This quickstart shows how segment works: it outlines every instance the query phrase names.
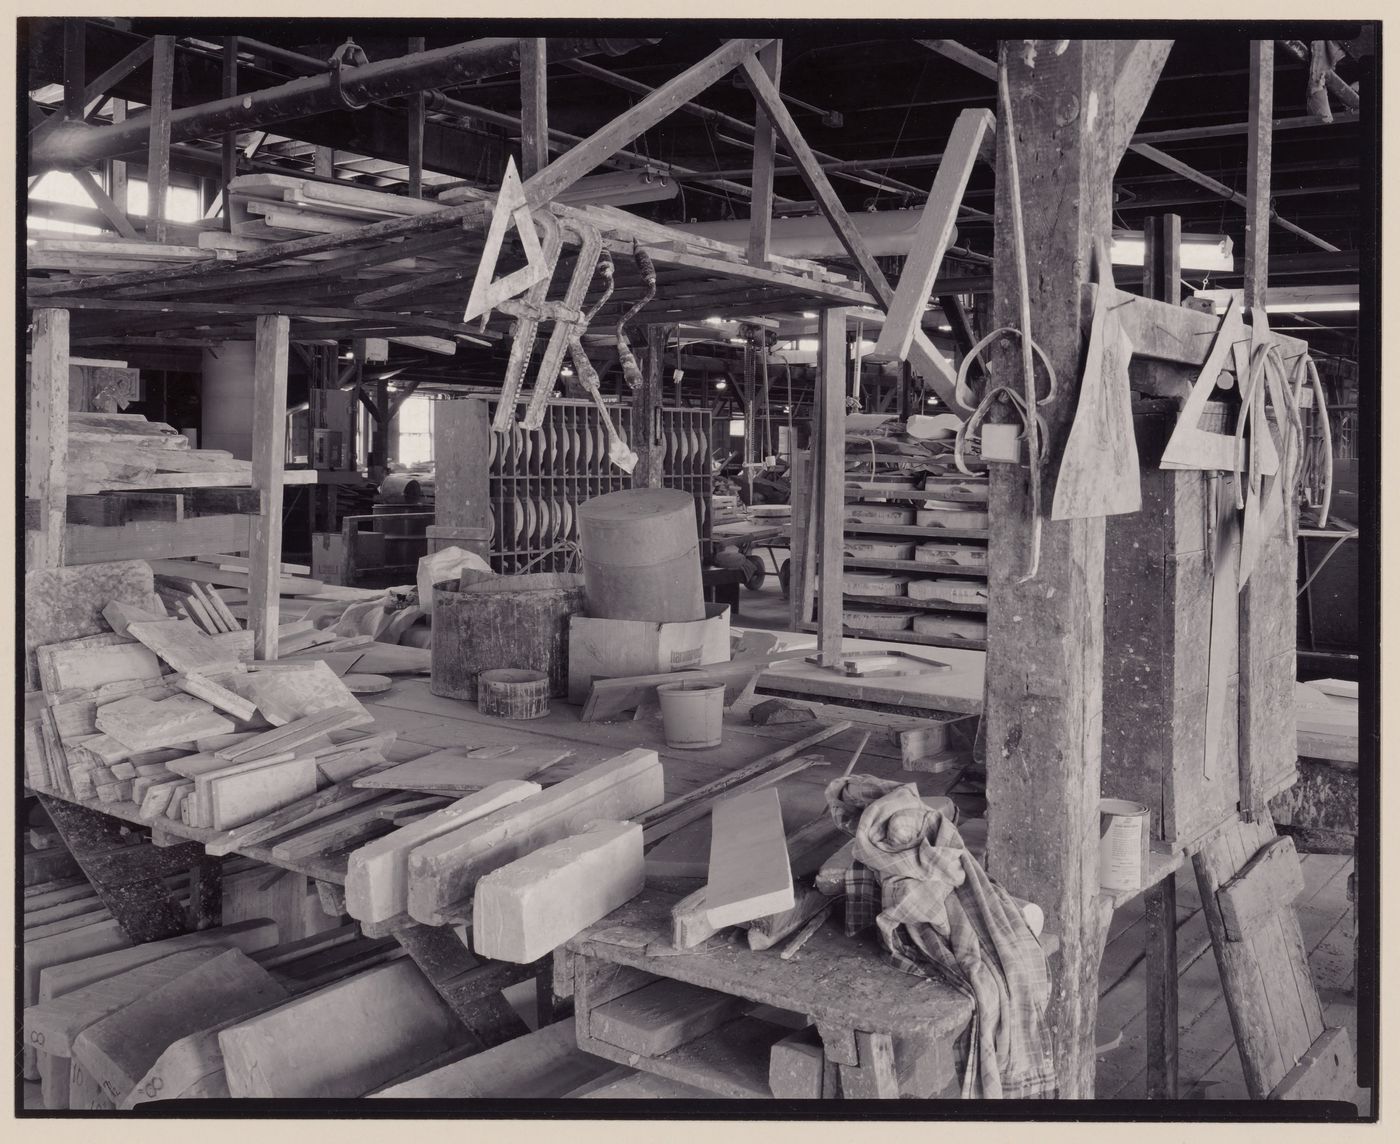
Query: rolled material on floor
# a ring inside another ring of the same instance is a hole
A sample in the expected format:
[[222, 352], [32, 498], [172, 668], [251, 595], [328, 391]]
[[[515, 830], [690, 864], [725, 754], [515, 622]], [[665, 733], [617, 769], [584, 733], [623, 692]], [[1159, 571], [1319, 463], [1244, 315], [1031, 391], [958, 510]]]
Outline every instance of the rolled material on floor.
[[705, 617], [695, 500], [690, 494], [678, 490], [645, 488], [619, 491], [586, 501], [577, 511], [588, 614], [598, 618], [677, 622], [696, 621]]
[[543, 573], [504, 577], [469, 571], [459, 578], [434, 585], [431, 692], [441, 696], [470, 700], [477, 699], [477, 677], [482, 671], [507, 667], [528, 668], [548, 674], [551, 695], [562, 697], [567, 693], [569, 618], [584, 612], [584, 577], [572, 573]]

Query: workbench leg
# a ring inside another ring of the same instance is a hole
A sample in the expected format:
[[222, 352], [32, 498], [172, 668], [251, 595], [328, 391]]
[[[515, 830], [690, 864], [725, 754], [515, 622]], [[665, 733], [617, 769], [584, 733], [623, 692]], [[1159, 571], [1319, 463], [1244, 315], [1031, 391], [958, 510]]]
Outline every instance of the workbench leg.
[[856, 1031], [855, 1038], [859, 1063], [854, 1065], [844, 1064], [839, 1065], [842, 1097], [846, 1099], [897, 1099], [899, 1095], [898, 1079], [895, 1066], [893, 1039], [890, 1035]]
[[43, 794], [37, 794], [61, 839], [103, 903], [134, 944], [140, 944], [189, 932], [187, 916], [162, 879], [187, 872], [205, 860], [203, 846], [195, 841], [162, 849], [148, 843], [131, 843], [132, 829], [113, 817]]
[[459, 1019], [479, 1042], [479, 1049], [490, 1048], [528, 1032], [528, 1027], [499, 992], [507, 986], [535, 976], [542, 970], [540, 964], [522, 965], [480, 959], [471, 953], [454, 928], [414, 925], [395, 930], [394, 935]]
[[537, 1023], [541, 1027], [567, 1019], [573, 1015], [573, 1005], [571, 999], [556, 992], [555, 983], [557, 979], [556, 960], [569, 957], [561, 951], [557, 951], [544, 961], [544, 966], [536, 976], [536, 1003]]
[[1178, 984], [1176, 928], [1176, 874], [1171, 873], [1144, 894], [1146, 926], [1146, 1022], [1147, 1064], [1146, 1091], [1148, 1099], [1175, 1099], [1178, 1095]]

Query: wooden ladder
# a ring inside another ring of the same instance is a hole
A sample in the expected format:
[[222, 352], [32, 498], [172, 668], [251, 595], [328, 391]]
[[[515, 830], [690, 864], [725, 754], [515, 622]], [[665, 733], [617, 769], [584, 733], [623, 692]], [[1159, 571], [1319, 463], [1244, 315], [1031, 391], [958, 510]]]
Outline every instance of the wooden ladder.
[[1267, 812], [1246, 823], [1238, 820], [1224, 827], [1193, 857], [1195, 872], [1250, 1098], [1320, 1100], [1349, 1098], [1354, 1089], [1356, 1077], [1351, 1044], [1345, 1028], [1325, 1028], [1293, 902], [1303, 887], [1302, 869], [1291, 837], [1279, 837]]

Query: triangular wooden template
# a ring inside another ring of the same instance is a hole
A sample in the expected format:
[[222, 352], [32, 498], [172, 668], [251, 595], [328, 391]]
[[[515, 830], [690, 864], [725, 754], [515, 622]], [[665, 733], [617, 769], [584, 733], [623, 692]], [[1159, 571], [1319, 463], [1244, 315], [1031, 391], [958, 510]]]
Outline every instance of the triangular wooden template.
[[[463, 317], [464, 323], [487, 314], [499, 304], [528, 290], [551, 270], [543, 255], [525, 194], [513, 158], [510, 158], [497, 198], [477, 272]], [[512, 222], [519, 233], [527, 264], [499, 280], [492, 280], [504, 238]]]
[[1136, 512], [1141, 508], [1141, 482], [1129, 387], [1128, 364], [1132, 354], [1132, 342], [1111, 307], [1112, 269], [1103, 243], [1097, 241], [1095, 261], [1099, 283], [1074, 420], [1061, 461], [1052, 505], [1051, 520], [1087, 518]]
[[[1191, 469], [1233, 471], [1235, 467], [1235, 439], [1233, 434], [1210, 432], [1199, 428], [1200, 419], [1236, 341], [1248, 341], [1250, 336], [1243, 324], [1239, 299], [1231, 297], [1209, 353], [1198, 375], [1163, 454], [1161, 469]], [[1268, 476], [1277, 471], [1278, 459], [1271, 442], [1261, 441], [1260, 471]], [[1247, 383], [1245, 379], [1238, 382], [1241, 392]]]

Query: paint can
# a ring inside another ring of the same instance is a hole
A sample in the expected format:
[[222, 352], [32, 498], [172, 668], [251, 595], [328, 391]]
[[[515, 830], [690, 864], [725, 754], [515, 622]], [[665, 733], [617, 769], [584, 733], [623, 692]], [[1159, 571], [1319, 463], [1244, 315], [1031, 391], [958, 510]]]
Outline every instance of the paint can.
[[1099, 878], [1101, 888], [1112, 891], [1140, 889], [1146, 878], [1148, 865], [1150, 812], [1148, 807], [1131, 801], [1114, 799], [1101, 799], [1099, 805], [1100, 820], [1099, 837]]

